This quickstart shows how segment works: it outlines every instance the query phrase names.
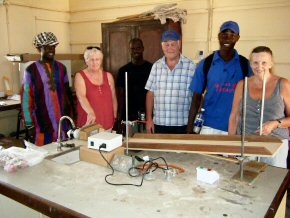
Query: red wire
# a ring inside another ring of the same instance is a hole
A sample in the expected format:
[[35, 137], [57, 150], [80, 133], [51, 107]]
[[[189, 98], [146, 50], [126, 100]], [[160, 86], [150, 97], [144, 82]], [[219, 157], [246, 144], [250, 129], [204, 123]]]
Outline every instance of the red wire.
[[[182, 168], [174, 165], [158, 164], [158, 166], [163, 167], [167, 167], [168, 165], [168, 168], [173, 168], [178, 170], [178, 173], [183, 173], [186, 171]], [[141, 168], [139, 171], [142, 173], [146, 172], [149, 168], [151, 168], [152, 165], [146, 167], [146, 166], [143, 165], [147, 165], [150, 163], [144, 163], [146, 164], [141, 164], [137, 166], [139, 167], [143, 167], [142, 171]]]

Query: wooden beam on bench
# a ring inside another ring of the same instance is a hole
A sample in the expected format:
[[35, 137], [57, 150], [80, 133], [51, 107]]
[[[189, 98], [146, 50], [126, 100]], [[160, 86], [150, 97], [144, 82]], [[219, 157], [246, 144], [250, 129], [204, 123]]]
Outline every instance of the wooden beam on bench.
[[[129, 150], [152, 150], [161, 151], [176, 152], [199, 153], [218, 154], [241, 155], [241, 136], [237, 135], [233, 136], [221, 135], [207, 135], [185, 134], [146, 134], [136, 133], [133, 138], [129, 138], [128, 144]], [[281, 140], [273, 136], [260, 136], [253, 135], [245, 137], [245, 156], [274, 156], [279, 149], [282, 144]]]

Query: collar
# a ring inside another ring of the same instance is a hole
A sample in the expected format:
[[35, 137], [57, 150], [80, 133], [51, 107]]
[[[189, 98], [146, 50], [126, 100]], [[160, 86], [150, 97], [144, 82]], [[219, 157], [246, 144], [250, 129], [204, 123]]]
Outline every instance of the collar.
[[[219, 53], [219, 50], [218, 50], [214, 51], [214, 53], [213, 62], [220, 61], [218, 60], [223, 60]], [[234, 60], [237, 61], [239, 61], [239, 55], [236, 49], [234, 49], [234, 58], [230, 61]]]

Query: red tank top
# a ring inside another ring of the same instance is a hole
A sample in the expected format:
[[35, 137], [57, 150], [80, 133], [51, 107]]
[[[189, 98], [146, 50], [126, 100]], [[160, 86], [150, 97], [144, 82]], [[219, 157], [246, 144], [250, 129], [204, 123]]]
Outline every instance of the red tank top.
[[[83, 71], [80, 72], [80, 73], [84, 80], [86, 89], [86, 96], [94, 111], [96, 118], [96, 124], [100, 124], [104, 129], [109, 129], [113, 127], [114, 121], [114, 114], [113, 107], [112, 94], [110, 86], [108, 81], [107, 72], [103, 72], [103, 84], [99, 86], [100, 85], [94, 85], [87, 77]], [[78, 127], [81, 127], [85, 125], [87, 118], [87, 114], [82, 107], [78, 100], [77, 105], [77, 114], [78, 118], [77, 123]]]

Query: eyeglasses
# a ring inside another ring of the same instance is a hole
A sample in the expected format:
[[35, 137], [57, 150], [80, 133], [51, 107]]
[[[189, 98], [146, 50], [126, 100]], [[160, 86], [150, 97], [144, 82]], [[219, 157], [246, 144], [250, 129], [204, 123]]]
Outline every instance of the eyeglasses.
[[101, 51], [100, 47], [94, 46], [89, 46], [85, 49], [89, 50], [93, 49], [97, 49], [97, 50]]

